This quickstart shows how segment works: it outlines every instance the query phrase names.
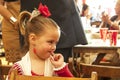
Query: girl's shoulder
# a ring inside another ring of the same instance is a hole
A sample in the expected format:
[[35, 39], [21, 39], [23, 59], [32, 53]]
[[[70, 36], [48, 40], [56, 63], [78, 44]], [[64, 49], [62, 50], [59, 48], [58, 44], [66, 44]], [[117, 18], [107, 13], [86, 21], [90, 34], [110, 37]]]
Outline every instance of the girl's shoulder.
[[17, 70], [18, 74], [22, 75], [23, 73], [22, 67], [17, 63], [14, 63], [11, 69], [10, 68], [10, 72], [14, 70]]
[[8, 76], [8, 80], [10, 79], [11, 72], [14, 70], [16, 70], [19, 75], [23, 75], [23, 71], [21, 67], [18, 63], [17, 63], [13, 64], [13, 65], [9, 71]]

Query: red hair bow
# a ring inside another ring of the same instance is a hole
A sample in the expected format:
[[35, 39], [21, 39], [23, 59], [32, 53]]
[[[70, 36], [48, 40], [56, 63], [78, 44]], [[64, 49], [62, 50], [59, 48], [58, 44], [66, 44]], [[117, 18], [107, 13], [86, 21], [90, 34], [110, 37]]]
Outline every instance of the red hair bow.
[[49, 11], [47, 6], [45, 5], [43, 6], [41, 2], [39, 5], [38, 11], [39, 9], [40, 14], [46, 17], [49, 17], [51, 15], [50, 11]]

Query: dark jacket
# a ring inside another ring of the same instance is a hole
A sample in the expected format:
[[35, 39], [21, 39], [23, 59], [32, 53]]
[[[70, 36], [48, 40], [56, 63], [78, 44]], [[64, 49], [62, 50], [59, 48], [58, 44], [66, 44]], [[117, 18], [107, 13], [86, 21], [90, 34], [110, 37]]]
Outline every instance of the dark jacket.
[[[84, 32], [81, 22], [81, 20], [78, 12], [77, 11], [77, 6], [75, 6], [75, 4], [74, 0], [21, 0], [21, 11], [26, 10], [32, 12], [32, 11], [34, 8], [38, 8], [38, 6], [40, 2], [48, 6], [49, 9], [52, 15], [51, 16], [52, 19], [55, 20], [60, 27], [62, 31], [62, 32], [58, 45], [57, 43], [57, 48], [67, 48], [72, 47], [77, 44], [87, 44], [87, 42]], [[29, 3], [31, 2], [32, 4]]]

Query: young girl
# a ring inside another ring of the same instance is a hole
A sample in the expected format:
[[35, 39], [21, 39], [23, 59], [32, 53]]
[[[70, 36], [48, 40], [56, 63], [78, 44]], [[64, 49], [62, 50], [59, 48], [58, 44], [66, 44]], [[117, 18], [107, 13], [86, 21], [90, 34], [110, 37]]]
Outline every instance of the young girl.
[[[73, 76], [70, 72], [67, 65], [64, 61], [63, 56], [60, 54], [54, 54], [55, 48], [56, 50], [56, 45], [59, 40], [60, 36], [60, 27], [59, 29], [58, 25], [51, 19], [47, 17], [51, 15], [50, 14], [47, 7], [40, 4], [38, 11], [36, 8], [32, 13], [32, 14], [26, 11], [23, 12], [19, 15], [21, 16], [20, 19], [21, 31], [22, 33], [25, 37], [25, 44], [26, 42], [29, 49], [25, 56], [23, 57], [21, 61], [16, 62], [10, 70], [9, 75], [10, 76], [11, 71], [13, 70], [17, 70], [19, 75], [27, 75], [44, 76], [52, 76], [54, 75], [66, 77], [73, 77]], [[10, 77], [8, 77], [9, 78], [10, 80]], [[24, 27], [25, 25], [25, 29]]]

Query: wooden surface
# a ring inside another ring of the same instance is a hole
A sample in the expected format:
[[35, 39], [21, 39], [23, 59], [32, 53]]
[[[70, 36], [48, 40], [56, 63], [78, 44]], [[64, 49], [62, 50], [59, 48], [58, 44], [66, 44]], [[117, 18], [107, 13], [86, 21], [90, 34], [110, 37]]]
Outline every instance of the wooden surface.
[[[90, 72], [95, 71], [98, 73], [98, 76], [105, 77], [120, 77], [120, 68], [115, 66], [116, 67], [111, 66], [112, 65], [111, 63], [109, 64], [110, 66], [105, 66], [108, 64], [103, 65], [105, 64], [102, 64], [101, 66], [100, 62], [103, 58], [105, 55], [106, 54], [114, 54], [119, 53], [117, 52], [119, 48], [120, 50], [120, 41], [117, 42], [119, 43], [115, 46], [111, 46], [110, 47], [109, 42], [104, 43], [99, 40], [101, 39], [95, 39], [91, 44], [85, 45], [78, 45], [74, 46], [73, 51], [73, 58], [72, 62], [73, 66], [73, 69], [77, 69], [74, 71], [77, 71], [81, 76], [81, 72], [82, 74], [86, 74], [90, 75]], [[84, 53], [93, 53], [91, 54], [95, 53], [99, 53], [96, 59], [93, 64], [95, 65], [88, 64], [90, 65], [81, 65], [82, 61], [79, 61], [76, 59], [80, 57], [82, 60]]]
[[11, 67], [11, 65], [0, 65], [0, 79], [5, 80], [7, 75], [8, 75], [8, 73]]
[[87, 75], [91, 75], [91, 72], [96, 71], [98, 74], [98, 76], [107, 77], [116, 78], [120, 78], [120, 67], [110, 66], [97, 65], [83, 64], [82, 63], [78, 66], [82, 69], [80, 70], [81, 74]]
[[118, 53], [118, 51], [120, 48], [120, 39], [118, 42], [116, 46], [111, 46], [110, 47], [109, 42], [107, 39], [106, 43], [104, 43], [99, 39], [94, 39], [93, 41], [92, 39], [92, 43], [87, 45], [77, 45], [73, 47], [73, 58], [78, 57], [80, 55], [81, 58], [83, 58], [84, 53], [99, 53], [97, 59], [99, 58], [99, 62], [101, 57], [101, 60], [105, 55], [106, 54], [114, 54]]
[[105, 53], [112, 54], [110, 53], [114, 54], [113, 53], [117, 52], [117, 51], [120, 47], [111, 47], [107, 46], [109, 47], [105, 46], [93, 46], [87, 45], [89, 46], [85, 45], [78, 45], [73, 48], [73, 52], [76, 54], [77, 53]]
[[12, 63], [11, 62], [8, 66], [8, 63], [5, 59], [5, 57], [0, 57], [0, 80], [6, 80], [6, 78], [11, 67], [12, 67]]
[[92, 74], [90, 78], [82, 78], [68, 77], [50, 77], [36, 76], [31, 76], [23, 75], [19, 75], [15, 72], [17, 71], [13, 71], [10, 76], [10, 80], [97, 80], [98, 78], [97, 77], [97, 73], [95, 72], [93, 73], [92, 71]]

